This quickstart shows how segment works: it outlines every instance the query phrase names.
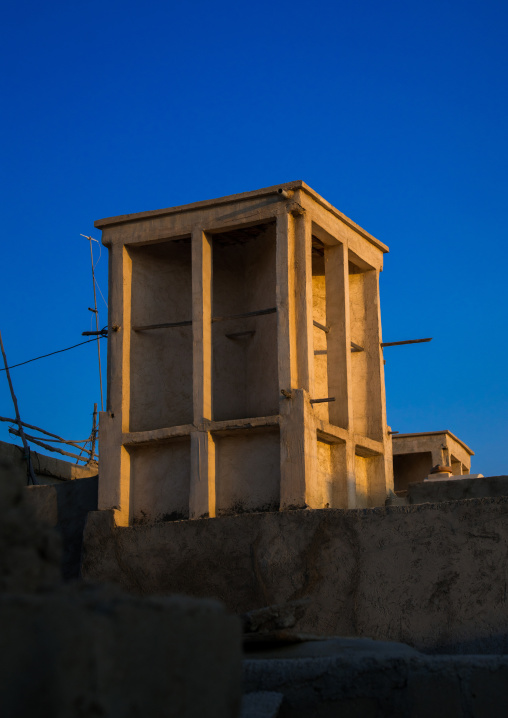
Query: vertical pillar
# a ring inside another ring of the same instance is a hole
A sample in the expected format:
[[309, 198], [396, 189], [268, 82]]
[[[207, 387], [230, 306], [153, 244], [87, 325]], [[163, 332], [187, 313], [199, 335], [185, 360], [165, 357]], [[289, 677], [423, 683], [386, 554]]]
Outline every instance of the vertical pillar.
[[295, 310], [297, 353], [297, 382], [298, 388], [304, 389], [313, 397], [314, 391], [314, 357], [313, 324], [312, 268], [312, 224], [309, 213], [302, 213], [293, 218], [295, 233]]
[[132, 262], [127, 249], [121, 245], [113, 244], [110, 249], [110, 271], [109, 326], [117, 325], [121, 328], [116, 332], [111, 332], [108, 339], [108, 386], [107, 411], [100, 414], [99, 423], [100, 456], [99, 467], [100, 475], [98, 505], [98, 509], [115, 509], [115, 521], [120, 525], [128, 525], [130, 521], [130, 457], [127, 450], [122, 446], [122, 433], [129, 431], [130, 397], [130, 351]]
[[212, 247], [211, 242], [202, 229], [198, 227], [192, 233], [192, 311], [193, 333], [193, 423], [198, 429], [191, 434], [191, 476], [190, 483], [189, 516], [195, 518], [206, 516], [215, 517], [215, 446], [211, 434], [202, 428], [204, 422], [212, 421], [212, 326], [211, 322], [212, 312]]
[[383, 358], [381, 344], [381, 333], [379, 303], [379, 273], [375, 270], [370, 270], [362, 274], [364, 285], [363, 299], [365, 306], [365, 325], [364, 346], [367, 362], [367, 435], [371, 438], [380, 441], [384, 440], [386, 429], [385, 407], [383, 400], [384, 395], [383, 368]]
[[277, 217], [276, 232], [276, 272], [277, 336], [279, 390], [289, 391], [297, 386], [296, 335], [295, 286], [295, 235], [294, 220], [284, 207], [282, 213]]
[[318, 483], [317, 458], [317, 441], [315, 420], [308, 392], [300, 389], [291, 391], [291, 398], [282, 400], [280, 426], [281, 474], [280, 510], [302, 508], [323, 508], [323, 492]]
[[347, 248], [342, 244], [327, 247], [325, 254], [326, 306], [327, 323], [329, 327], [327, 338], [327, 358], [329, 395], [335, 397], [335, 401], [329, 404], [329, 419], [330, 423], [349, 430], [353, 412], [352, 401], [351, 338], [349, 304], [349, 277]]
[[[305, 215], [294, 217], [285, 210], [277, 219], [277, 299], [278, 321], [278, 363], [279, 389], [292, 393], [290, 398], [280, 397], [280, 460], [281, 472], [280, 509], [312, 507], [317, 508], [323, 506], [317, 482], [317, 442], [315, 421], [308, 391], [297, 387], [299, 382], [299, 370], [302, 381], [311, 385], [310, 360], [309, 354], [313, 346], [309, 325], [312, 321], [312, 290], [309, 280], [308, 271], [312, 282], [310, 224]], [[303, 336], [298, 336], [298, 328], [304, 332]]]
[[216, 516], [215, 471], [215, 445], [211, 433], [204, 431], [196, 431], [191, 434], [191, 478], [189, 515], [191, 519], [195, 518], [212, 517]]
[[192, 311], [193, 333], [193, 408], [194, 422], [197, 426], [205, 420], [212, 420], [212, 382], [211, 373], [212, 351], [212, 327], [211, 322], [212, 300], [212, 249], [211, 242], [201, 228], [196, 228], [192, 235]]

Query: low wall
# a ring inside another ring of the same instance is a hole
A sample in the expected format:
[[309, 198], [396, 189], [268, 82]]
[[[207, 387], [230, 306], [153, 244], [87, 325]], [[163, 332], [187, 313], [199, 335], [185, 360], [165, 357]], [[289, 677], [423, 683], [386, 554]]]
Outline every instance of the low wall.
[[[68, 461], [31, 451], [30, 455], [36, 476], [40, 484], [51, 484], [94, 476], [98, 475], [98, 469], [97, 465], [89, 467], [77, 465]], [[18, 480], [22, 483], [27, 484], [27, 463], [24, 457], [24, 449], [14, 444], [0, 441], [0, 478], [7, 477]]]
[[[399, 644], [388, 644], [371, 641], [372, 646], [353, 646], [354, 639], [333, 639], [320, 644], [303, 644], [303, 657], [289, 655], [279, 658], [244, 661], [244, 689], [252, 702], [264, 698], [278, 699], [281, 709], [279, 715], [285, 718], [336, 718], [340, 717], [355, 718], [492, 718], [505, 715], [508, 698], [508, 656], [427, 656], [415, 651], [413, 656]], [[313, 647], [312, 654], [305, 658], [305, 651]], [[367, 643], [366, 639], [355, 639]]]
[[61, 537], [62, 549], [62, 574], [65, 579], [79, 578], [83, 535], [88, 512], [97, 510], [98, 500], [98, 476], [93, 476], [73, 481], [61, 481], [57, 484], [47, 485], [26, 486], [23, 490], [26, 502], [37, 519], [44, 522], [57, 530]]
[[409, 484], [407, 497], [410, 504], [416, 504], [428, 502], [433, 503], [447, 501], [455, 501], [464, 499], [490, 497], [508, 496], [508, 476], [494, 476], [477, 478], [428, 481]]
[[82, 574], [87, 581], [112, 581], [137, 594], [179, 593], [220, 599], [235, 613], [309, 596], [310, 604], [298, 630], [321, 635], [363, 636], [400, 641], [430, 652], [461, 653], [508, 653], [508, 610], [506, 564], [508, 544], [508, 497], [470, 500], [432, 505], [398, 506], [359, 510], [310, 510], [252, 514], [124, 528], [114, 526], [112, 511], [91, 512], [85, 532]]

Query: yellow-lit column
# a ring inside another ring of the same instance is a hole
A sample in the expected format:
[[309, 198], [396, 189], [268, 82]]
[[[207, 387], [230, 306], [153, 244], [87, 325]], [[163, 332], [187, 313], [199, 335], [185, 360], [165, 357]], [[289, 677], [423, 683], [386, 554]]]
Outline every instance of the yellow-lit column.
[[190, 518], [211, 517], [215, 516], [215, 449], [212, 435], [205, 428], [207, 422], [212, 421], [212, 326], [211, 322], [212, 302], [212, 245], [210, 239], [201, 228], [196, 228], [192, 234], [192, 310], [193, 332], [193, 422], [196, 429], [191, 435], [191, 469], [189, 511]]
[[110, 330], [108, 337], [108, 385], [107, 410], [99, 414], [99, 440], [100, 444], [98, 509], [114, 509], [116, 524], [126, 526], [130, 523], [130, 455], [123, 445], [122, 433], [129, 431], [130, 393], [130, 354], [132, 262], [127, 250], [123, 245], [109, 243], [106, 235], [103, 241], [110, 251], [109, 262], [109, 283], [110, 289], [108, 323], [110, 328], [115, 325], [120, 328], [115, 332]]

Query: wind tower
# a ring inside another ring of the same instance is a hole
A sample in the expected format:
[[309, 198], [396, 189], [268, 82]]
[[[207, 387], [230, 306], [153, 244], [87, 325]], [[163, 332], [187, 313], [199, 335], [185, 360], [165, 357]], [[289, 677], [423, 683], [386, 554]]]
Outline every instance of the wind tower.
[[379, 274], [387, 247], [355, 224], [300, 180], [263, 189], [183, 206], [104, 219], [95, 223], [109, 252], [110, 276], [107, 411], [100, 414], [100, 460], [99, 509], [114, 509], [117, 523], [210, 517], [231, 513], [309, 508], [349, 508], [382, 505], [393, 482], [391, 438], [387, 430], [379, 296]]

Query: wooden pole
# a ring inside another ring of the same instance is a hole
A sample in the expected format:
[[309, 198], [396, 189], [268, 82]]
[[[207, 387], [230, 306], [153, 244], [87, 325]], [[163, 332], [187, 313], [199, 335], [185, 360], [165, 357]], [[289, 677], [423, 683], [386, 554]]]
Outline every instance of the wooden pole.
[[[49, 451], [55, 452], [65, 456], [78, 459], [85, 462], [87, 460], [86, 456], [80, 456], [73, 453], [67, 452], [63, 450], [45, 443], [34, 437], [30, 436], [30, 440], [34, 443]], [[21, 436], [21, 432], [13, 428], [9, 428], [9, 433], [17, 436]], [[25, 437], [24, 433], [22, 437]]]
[[97, 431], [97, 403], [94, 403], [93, 420], [92, 432], [91, 439], [91, 445], [88, 463], [92, 462], [94, 459], [95, 447]]
[[[59, 436], [33, 425], [31, 425], [25, 422], [21, 422], [23, 427], [37, 431], [45, 435], [50, 437], [54, 437], [53, 441], [60, 443], [64, 443], [81, 448], [80, 444], [85, 444], [91, 439], [81, 440], [66, 440]], [[0, 416], [0, 421], [11, 423], [15, 423], [18, 421], [15, 419]], [[51, 441], [51, 438], [46, 440]]]
[[90, 243], [91, 260], [92, 276], [93, 283], [94, 305], [94, 309], [96, 325], [97, 335], [98, 362], [99, 366], [100, 387], [101, 403], [101, 410], [104, 411], [103, 398], [102, 376], [101, 365], [100, 342], [99, 330], [98, 313], [96, 296], [96, 292], [94, 266], [92, 243], [92, 239], [90, 235], [88, 238]]
[[11, 395], [15, 410], [16, 420], [19, 427], [19, 436], [21, 437], [25, 453], [25, 458], [27, 462], [29, 475], [31, 483], [34, 485], [38, 484], [30, 457], [30, 449], [27, 442], [20, 417], [16, 395], [15, 395], [11, 379], [7, 360], [1, 333], [0, 331], [0, 345], [1, 349], [6, 373], [9, 385]]

